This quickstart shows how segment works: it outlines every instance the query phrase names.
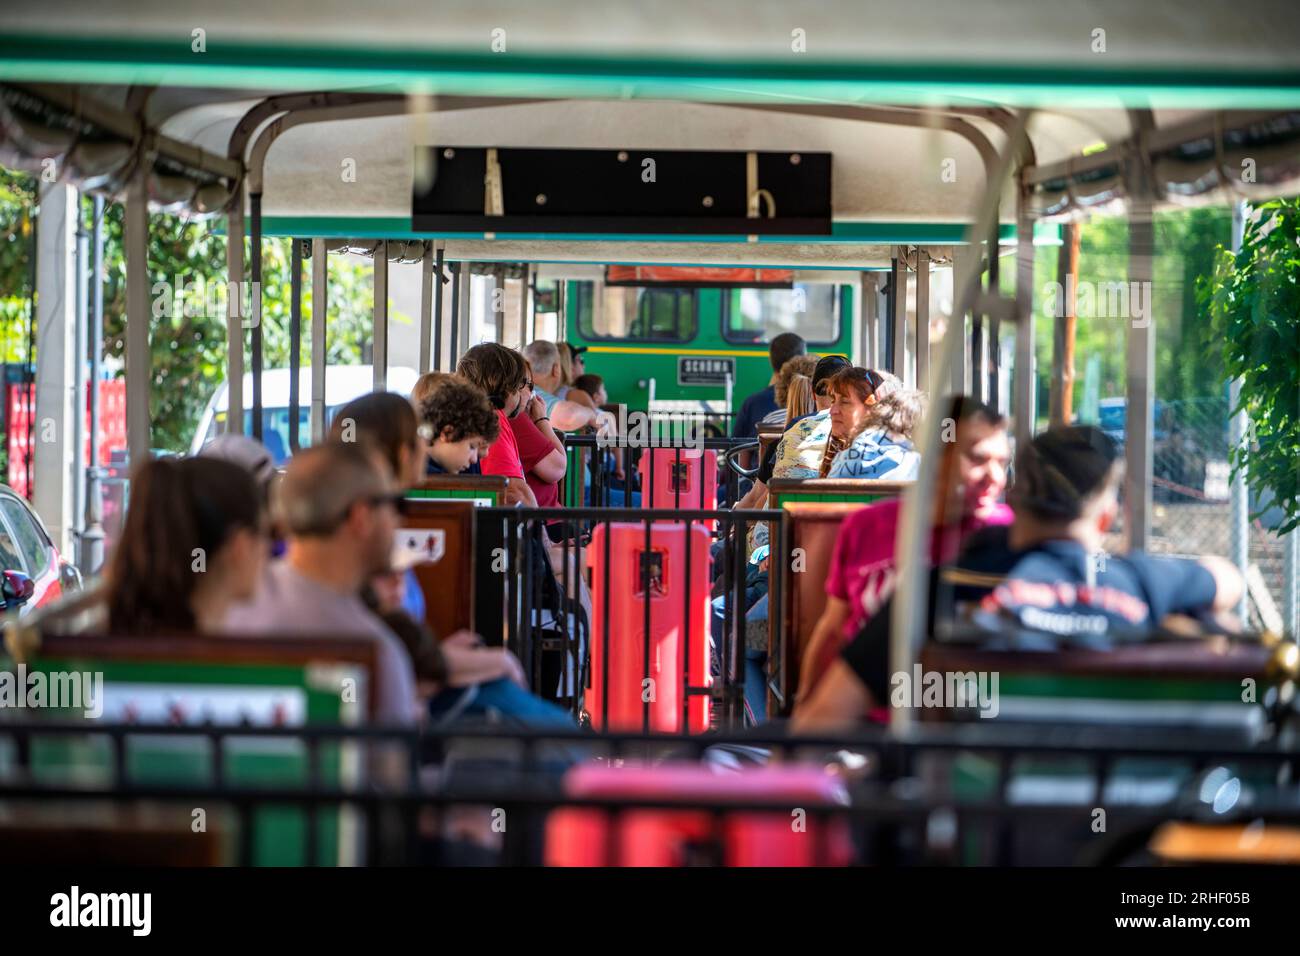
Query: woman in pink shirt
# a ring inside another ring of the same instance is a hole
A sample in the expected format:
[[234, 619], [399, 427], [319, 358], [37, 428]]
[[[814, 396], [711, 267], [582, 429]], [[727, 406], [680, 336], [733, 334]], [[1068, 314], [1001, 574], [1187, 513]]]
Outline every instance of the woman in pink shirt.
[[[807, 700], [818, 681], [846, 643], [874, 615], [893, 590], [896, 572], [895, 545], [902, 501], [895, 498], [865, 507], [846, 518], [840, 529], [828, 573], [827, 602], [802, 657], [796, 703]], [[1012, 511], [999, 501], [1006, 487], [1010, 451], [1005, 419], [990, 407], [966, 395], [950, 399], [943, 427], [952, 430], [953, 439], [945, 444], [936, 487], [946, 490], [936, 496], [932, 517], [931, 564], [954, 559], [964, 538], [989, 524], [1010, 524]]]

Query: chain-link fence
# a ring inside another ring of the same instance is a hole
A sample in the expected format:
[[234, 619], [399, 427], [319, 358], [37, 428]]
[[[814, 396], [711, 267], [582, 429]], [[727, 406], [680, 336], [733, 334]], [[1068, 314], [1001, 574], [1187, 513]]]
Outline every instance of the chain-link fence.
[[[1224, 396], [1156, 402], [1153, 441], [1152, 535], [1149, 550], [1158, 553], [1231, 555], [1231, 542], [1229, 402]], [[1267, 625], [1272, 612], [1281, 607], [1283, 583], [1283, 543], [1275, 531], [1276, 517], [1268, 514], [1249, 520], [1249, 613], [1255, 626]], [[1248, 505], [1252, 514], [1259, 506], [1258, 494], [1252, 491]]]

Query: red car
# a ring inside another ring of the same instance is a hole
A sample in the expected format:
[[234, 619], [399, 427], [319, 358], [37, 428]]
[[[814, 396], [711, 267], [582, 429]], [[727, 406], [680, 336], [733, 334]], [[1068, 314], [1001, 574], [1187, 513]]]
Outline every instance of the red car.
[[[8, 610], [18, 606], [22, 615], [54, 601], [64, 593], [81, 588], [81, 576], [77, 567], [63, 559], [40, 518], [25, 500], [7, 485], [0, 484], [0, 571], [3, 575], [3, 609]], [[23, 578], [30, 580], [29, 587]]]

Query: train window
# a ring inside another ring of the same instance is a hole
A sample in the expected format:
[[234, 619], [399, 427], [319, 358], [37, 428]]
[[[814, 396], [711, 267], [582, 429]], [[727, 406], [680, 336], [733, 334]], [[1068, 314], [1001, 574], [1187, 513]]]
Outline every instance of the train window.
[[792, 289], [725, 289], [722, 296], [722, 335], [727, 341], [740, 344], [766, 343], [783, 332], [797, 332], [808, 344], [832, 345], [839, 341], [840, 287], [829, 284], [796, 283]]
[[633, 341], [685, 343], [695, 339], [698, 330], [695, 292], [691, 289], [647, 287], [603, 287], [601, 306], [598, 315], [594, 307], [594, 284], [590, 282], [576, 283], [577, 324], [580, 334], [586, 339], [608, 338]]

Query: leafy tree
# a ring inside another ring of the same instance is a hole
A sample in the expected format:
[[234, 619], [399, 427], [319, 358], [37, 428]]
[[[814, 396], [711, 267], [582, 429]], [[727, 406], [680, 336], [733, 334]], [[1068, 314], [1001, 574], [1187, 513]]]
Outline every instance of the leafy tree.
[[1241, 248], [1236, 255], [1220, 246], [1215, 271], [1198, 284], [1199, 300], [1211, 317], [1215, 340], [1227, 374], [1242, 379], [1239, 408], [1250, 417], [1253, 433], [1249, 444], [1233, 453], [1234, 468], [1247, 470], [1252, 486], [1266, 489], [1285, 514], [1281, 534], [1300, 526], [1300, 375], [1300, 199], [1268, 201], [1254, 206], [1246, 221]]
[[[150, 392], [151, 446], [177, 451], [186, 449], [207, 400], [224, 378], [227, 349], [225, 307], [226, 237], [220, 232], [225, 220], [195, 221], [177, 215], [150, 215], [149, 267], [152, 383]], [[39, 211], [38, 181], [26, 174], [0, 168], [0, 361], [27, 361], [34, 223]], [[336, 364], [356, 364], [368, 353], [374, 290], [367, 266], [332, 256], [327, 361]], [[126, 280], [123, 239], [123, 207], [117, 202], [105, 206], [104, 319], [105, 366], [115, 375], [124, 375]], [[290, 287], [288, 239], [268, 238], [263, 241], [263, 325], [265, 366], [269, 368], [288, 366]], [[304, 275], [304, 321], [310, 315], [311, 297], [309, 276]], [[91, 227], [91, 200], [83, 199], [83, 221]], [[308, 335], [304, 334], [301, 361], [306, 366], [310, 359]], [[178, 300], [173, 295], [181, 281], [187, 287]]]

